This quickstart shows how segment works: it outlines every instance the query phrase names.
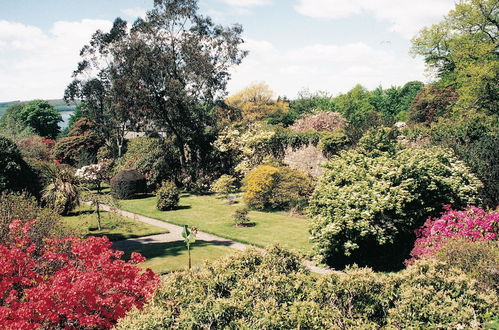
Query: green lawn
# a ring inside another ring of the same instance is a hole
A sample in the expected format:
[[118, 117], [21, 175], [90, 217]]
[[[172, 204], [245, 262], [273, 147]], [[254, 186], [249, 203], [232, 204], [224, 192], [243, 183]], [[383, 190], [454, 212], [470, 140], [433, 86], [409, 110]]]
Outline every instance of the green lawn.
[[[141, 253], [148, 260], [139, 265], [144, 268], [150, 268], [157, 273], [166, 273], [175, 271], [188, 269], [188, 253], [185, 245], [183, 241], [177, 241], [166, 243], [151, 243], [130, 249], [124, 249], [127, 256], [133, 251]], [[227, 246], [220, 245], [216, 245], [203, 241], [196, 241], [191, 247], [191, 252], [192, 266], [195, 267], [201, 266], [206, 261], [212, 261], [224, 256], [229, 255], [237, 251]]]
[[205, 196], [194, 196], [185, 194], [181, 197], [179, 209], [171, 211], [160, 211], [156, 209], [156, 197], [150, 197], [119, 201], [119, 207], [125, 210], [160, 220], [180, 225], [187, 224], [198, 228], [203, 231], [241, 242], [263, 247], [276, 242], [286, 247], [306, 253], [311, 252], [311, 244], [308, 240], [309, 235], [307, 220], [302, 218], [288, 216], [281, 212], [262, 212], [250, 211], [249, 216], [250, 220], [256, 224], [252, 227], [240, 228], [235, 227], [232, 215], [237, 208], [242, 206], [240, 202], [229, 206], [224, 200], [211, 195]]
[[147, 224], [111, 213], [103, 211], [101, 214], [102, 224], [103, 230], [99, 231], [97, 229], [97, 216], [89, 206], [80, 206], [68, 216], [63, 216], [63, 222], [69, 227], [76, 230], [74, 231], [83, 236], [99, 236], [106, 235], [111, 241], [164, 233], [168, 232], [168, 230]]

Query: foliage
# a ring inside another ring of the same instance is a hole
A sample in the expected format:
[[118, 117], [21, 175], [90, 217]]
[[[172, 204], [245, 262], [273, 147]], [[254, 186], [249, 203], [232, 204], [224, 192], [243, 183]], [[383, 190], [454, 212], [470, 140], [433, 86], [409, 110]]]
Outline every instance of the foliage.
[[379, 111], [384, 118], [394, 120], [406, 120], [407, 112], [416, 96], [424, 86], [420, 81], [412, 81], [407, 83], [402, 87], [391, 87], [387, 89], [383, 89], [381, 86], [372, 91], [369, 101], [377, 111]]
[[62, 138], [58, 140], [53, 151], [54, 158], [60, 163], [79, 167], [95, 163], [98, 149], [100, 148], [103, 142], [95, 132], [95, 123], [87, 118], [80, 118], [73, 126], [67, 137]]
[[59, 214], [66, 215], [79, 205], [80, 199], [80, 189], [73, 169], [67, 166], [61, 166], [56, 168], [54, 182], [45, 187], [43, 191], [42, 200]]
[[498, 37], [497, 11], [499, 7], [496, 0], [467, 0], [456, 3], [455, 8], [440, 22], [428, 28], [423, 28], [413, 41], [413, 52], [424, 57], [429, 69], [437, 73], [443, 84], [456, 86], [459, 95], [458, 104], [462, 109], [483, 109], [491, 113], [497, 113], [499, 106], [498, 87], [497, 82], [499, 70], [499, 65], [497, 49]]
[[421, 90], [421, 92], [417, 94], [411, 106], [409, 113], [409, 121], [415, 123], [422, 123], [429, 124], [436, 121], [438, 118], [447, 114], [451, 111], [456, 101], [457, 97], [456, 91], [452, 87], [428, 86]]
[[297, 131], [307, 131], [311, 130], [318, 131], [332, 131], [344, 128], [346, 120], [338, 113], [334, 112], [319, 111], [311, 114], [306, 114], [302, 117], [294, 122], [294, 124], [290, 126], [290, 129]]
[[249, 208], [245, 207], [241, 207], [237, 209], [236, 209], [233, 216], [236, 226], [244, 226], [248, 224], [250, 220], [248, 217], [249, 212]]
[[98, 192], [100, 192], [102, 183], [109, 180], [111, 172], [112, 160], [107, 159], [99, 161], [99, 163], [90, 165], [84, 166], [78, 169], [75, 173], [75, 177], [83, 183], [95, 185], [97, 188]]
[[[10, 225], [10, 234], [13, 238], [12, 244], [0, 244], [0, 285], [3, 289], [0, 299], [0, 324], [8, 328], [95, 328], [111, 328], [121, 316], [133, 307], [142, 307], [158, 284], [158, 277], [149, 270], [145, 272], [133, 264], [144, 261], [143, 257], [134, 253], [130, 262], [120, 260], [123, 252], [111, 249], [111, 242], [106, 238], [90, 238], [79, 240], [75, 238], [50, 239], [37, 247], [25, 233], [30, 231], [31, 221], [23, 225], [18, 221], [12, 221]], [[33, 253], [38, 249], [39, 254]]]
[[23, 225], [31, 221], [36, 220], [24, 234], [28, 236], [31, 242], [39, 246], [47, 238], [61, 237], [70, 232], [61, 224], [59, 215], [52, 209], [40, 207], [34, 197], [31, 197], [25, 193], [17, 194], [11, 194], [4, 192], [0, 194], [0, 244], [8, 245], [13, 243], [12, 239], [9, 235], [9, 225], [15, 220], [20, 221]]
[[459, 161], [447, 151], [436, 148], [381, 151], [366, 150], [361, 147], [355, 150], [343, 151], [326, 165], [326, 170], [310, 201], [309, 211], [312, 218], [310, 230], [316, 253], [320, 260], [336, 267], [341, 267], [347, 264], [355, 263], [372, 266], [380, 269], [399, 268], [408, 255], [414, 241], [413, 230], [421, 226], [427, 217], [437, 215], [441, 210], [443, 205], [452, 204], [456, 207], [462, 207], [476, 202], [481, 184], [463, 163]]
[[47, 161], [51, 160], [52, 156], [52, 150], [56, 143], [54, 140], [41, 137], [37, 136], [29, 136], [31, 137], [24, 138], [17, 141], [16, 143], [20, 150], [20, 151], [24, 158], [32, 158], [37, 159], [43, 161]]
[[[278, 247], [270, 246], [262, 253], [251, 249], [209, 264], [203, 269], [188, 274], [184, 272], [172, 274], [166, 278], [164, 284], [143, 310], [135, 309], [118, 322], [117, 329], [200, 328], [274, 329], [368, 329], [415, 328], [443, 328], [481, 326], [497, 311], [496, 295], [480, 291], [475, 282], [455, 269], [448, 271], [445, 264], [425, 261], [412, 266], [398, 274], [388, 275], [375, 273], [371, 270], [355, 267], [323, 276], [312, 276], [305, 270], [297, 256]], [[407, 313], [407, 318], [403, 319], [403, 312]]]
[[285, 166], [277, 167], [269, 165], [260, 165], [253, 170], [245, 177], [243, 188], [244, 193], [243, 197], [246, 204], [250, 207], [258, 210], [271, 209], [288, 209], [295, 206], [298, 210], [302, 210], [308, 203], [308, 199], [313, 189], [313, 182], [310, 177], [298, 171]]
[[457, 156], [467, 164], [470, 168], [481, 180], [484, 185], [483, 193], [485, 203], [490, 207], [495, 208], [499, 203], [499, 162], [496, 161], [499, 159], [499, 129], [499, 119], [495, 116], [487, 116], [470, 110], [467, 114], [443, 118], [431, 126], [430, 133], [431, 141], [435, 144], [450, 148], [455, 152]]
[[460, 269], [472, 278], [476, 279], [479, 285], [486, 290], [494, 290], [499, 294], [499, 243], [497, 240], [491, 241], [473, 241], [458, 239], [453, 239], [446, 242], [432, 257], [451, 266]]
[[224, 95], [226, 85], [230, 75], [229, 70], [240, 62], [247, 53], [238, 49], [243, 41], [241, 37], [242, 29], [239, 25], [227, 27], [215, 24], [212, 19], [199, 14], [197, 0], [157, 0], [145, 18], [136, 21], [121, 43], [110, 49], [112, 57], [112, 81], [125, 96], [123, 106], [141, 118], [145, 125], [153, 125], [155, 131], [163, 131], [172, 136], [175, 147], [178, 153], [182, 171], [188, 176], [196, 177], [203, 163], [210, 141], [206, 139], [205, 133], [212, 121], [212, 108]]
[[135, 170], [122, 170], [115, 175], [111, 180], [110, 184], [111, 186], [111, 193], [114, 198], [119, 199], [129, 199], [133, 198], [136, 194], [145, 193], [146, 191], [146, 180], [144, 176]]
[[6, 112], [2, 118], [2, 126], [6, 126], [8, 121], [14, 121], [25, 127], [29, 128], [34, 134], [47, 138], [54, 139], [58, 134], [60, 129], [59, 128], [58, 123], [62, 121], [62, 115], [51, 105], [46, 101], [42, 100], [34, 100], [26, 103], [15, 104], [7, 109]]
[[146, 177], [148, 188], [153, 190], [159, 187], [163, 181], [172, 179], [180, 183], [180, 167], [178, 151], [175, 148], [171, 139], [165, 138], [158, 138], [138, 137], [128, 140], [127, 150], [123, 157], [117, 160], [114, 170], [115, 173], [125, 169], [134, 169], [142, 173]]
[[277, 100], [273, 99], [273, 93], [267, 84], [263, 83], [254, 83], [235, 94], [227, 98], [225, 101], [226, 105], [239, 113], [239, 117], [242, 122], [248, 122], [271, 118], [277, 119], [285, 117], [289, 111], [289, 107], [287, 103], [278, 99]]
[[183, 229], [181, 234], [188, 251], [188, 268], [190, 271], [191, 267], [191, 257], [190, 250], [191, 244], [195, 243], [196, 239], [197, 229], [196, 227], [192, 227], [189, 229], [187, 225], [183, 225]]
[[[34, 175], [30, 180], [30, 187], [39, 187], [40, 191], [47, 186], [55, 181], [56, 175], [57, 166], [54, 162], [48, 161], [39, 160], [35, 158], [25, 158], [25, 161], [31, 169]], [[38, 194], [35, 195], [38, 197]]]
[[317, 92], [312, 92], [308, 90], [303, 90], [298, 93], [297, 98], [291, 101], [289, 106], [290, 108], [288, 117], [286, 122], [283, 123], [287, 124], [291, 123], [305, 114], [312, 113], [316, 111], [324, 111], [328, 112], [332, 111], [336, 111], [336, 106], [332, 98], [328, 93], [319, 91]]
[[235, 177], [228, 175], [225, 174], [219, 177], [211, 186], [210, 191], [223, 196], [227, 197], [228, 195], [237, 191], [236, 183], [237, 181]]
[[397, 290], [394, 306], [388, 313], [388, 322], [389, 326], [400, 328], [448, 328], [478, 328], [492, 318], [498, 311], [497, 295], [482, 290], [476, 281], [468, 277], [461, 271], [449, 265], [430, 259], [419, 261], [406, 270], [395, 275]]
[[13, 142], [6, 138], [0, 136], [0, 192], [6, 191], [15, 191], [13, 192], [27, 191], [36, 196], [39, 194], [41, 187], [38, 186], [35, 173], [23, 159], [18, 147]]
[[460, 211], [454, 210], [449, 206], [445, 206], [446, 211], [438, 218], [429, 218], [422, 227], [418, 228], [415, 232], [417, 237], [414, 248], [411, 252], [412, 260], [433, 255], [445, 245], [448, 241], [457, 239], [471, 241], [481, 241], [496, 240], [499, 227], [499, 212], [493, 212], [488, 214], [482, 209], [472, 206], [467, 207], [465, 211]]
[[161, 211], [165, 211], [174, 209], [178, 206], [179, 200], [179, 191], [177, 187], [174, 182], [170, 181], [165, 181], [162, 185], [158, 190], [156, 194], [157, 196], [157, 209]]

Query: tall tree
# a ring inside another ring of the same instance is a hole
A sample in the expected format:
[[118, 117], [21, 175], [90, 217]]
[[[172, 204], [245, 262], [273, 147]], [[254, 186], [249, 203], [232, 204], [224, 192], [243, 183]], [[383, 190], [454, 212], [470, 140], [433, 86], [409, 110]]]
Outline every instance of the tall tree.
[[73, 74], [74, 79], [65, 90], [65, 100], [82, 100], [78, 110], [78, 116], [87, 118], [94, 122], [95, 131], [118, 156], [122, 155], [126, 130], [135, 127], [136, 120], [135, 113], [125, 106], [128, 95], [125, 91], [119, 89], [120, 84], [116, 82], [114, 77], [116, 50], [119, 46], [128, 37], [127, 24], [124, 20], [117, 18], [109, 32], [96, 31], [88, 44], [83, 47], [80, 53], [82, 59]]
[[231, 67], [240, 63], [246, 53], [238, 48], [243, 42], [241, 37], [242, 29], [240, 25], [225, 27], [214, 24], [210, 18], [198, 14], [197, 0], [155, 0], [153, 9], [147, 13], [147, 17], [135, 22], [125, 43], [119, 45], [114, 52], [115, 59], [112, 75], [115, 84], [129, 96], [125, 99], [127, 108], [132, 109], [145, 119], [174, 137], [176, 145], [179, 151], [182, 168], [187, 170], [187, 162], [195, 163], [199, 161], [200, 151], [199, 143], [203, 141], [203, 134], [211, 120], [210, 115], [211, 109], [215, 102], [223, 98]]
[[451, 86], [457, 89], [459, 95], [458, 104], [462, 108], [484, 109], [491, 113], [498, 113], [499, 105], [499, 86], [498, 82], [499, 66], [499, 2], [495, 0], [464, 0], [457, 3], [454, 10], [450, 11], [443, 21], [428, 28], [424, 28], [413, 41], [413, 52], [418, 55], [422, 55], [431, 70], [435, 71], [445, 87]]

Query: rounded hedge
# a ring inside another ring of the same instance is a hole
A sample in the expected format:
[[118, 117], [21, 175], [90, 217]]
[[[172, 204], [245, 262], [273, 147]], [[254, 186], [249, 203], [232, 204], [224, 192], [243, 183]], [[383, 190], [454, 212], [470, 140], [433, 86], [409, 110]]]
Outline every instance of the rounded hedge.
[[394, 269], [402, 267], [402, 262], [407, 259], [415, 239], [414, 230], [422, 225], [428, 217], [438, 215], [443, 209], [443, 205], [452, 204], [457, 208], [476, 203], [481, 185], [479, 181], [464, 164], [447, 151], [437, 148], [392, 150], [388, 152], [359, 149], [341, 153], [326, 165], [326, 170], [310, 201], [311, 235], [317, 256], [324, 262], [334, 267], [340, 268], [353, 263], [370, 266], [379, 269]]
[[179, 202], [179, 191], [175, 184], [171, 181], [167, 181], [162, 184], [161, 188], [157, 192], [157, 210], [164, 211], [171, 210], [177, 207]]
[[129, 169], [121, 171], [114, 176], [111, 180], [111, 193], [114, 198], [121, 199], [132, 199], [136, 194], [145, 193], [146, 191], [146, 178], [140, 173], [138, 171]]

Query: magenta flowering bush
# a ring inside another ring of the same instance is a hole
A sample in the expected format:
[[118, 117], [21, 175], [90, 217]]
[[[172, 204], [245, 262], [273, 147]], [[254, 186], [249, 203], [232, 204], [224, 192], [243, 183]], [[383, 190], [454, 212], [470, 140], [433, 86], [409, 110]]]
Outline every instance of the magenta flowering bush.
[[460, 239], [468, 241], [488, 241], [497, 239], [497, 229], [499, 222], [499, 212], [494, 212], [487, 214], [484, 210], [474, 206], [469, 206], [466, 210], [462, 211], [453, 210], [450, 205], [446, 205], [445, 211], [440, 218], [429, 218], [422, 227], [415, 230], [415, 233], [418, 238], [415, 242], [415, 246], [411, 252], [412, 259], [408, 260], [409, 263], [417, 259], [432, 255], [450, 240], [456, 239]]

